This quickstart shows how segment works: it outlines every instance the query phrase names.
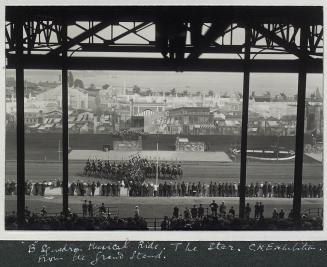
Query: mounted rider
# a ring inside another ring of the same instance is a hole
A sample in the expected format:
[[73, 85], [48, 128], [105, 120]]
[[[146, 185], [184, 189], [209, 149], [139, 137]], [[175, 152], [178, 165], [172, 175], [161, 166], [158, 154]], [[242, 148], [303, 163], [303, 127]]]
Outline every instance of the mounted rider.
[[91, 165], [92, 163], [92, 168], [95, 169], [96, 169], [96, 164], [94, 160], [93, 159]]
[[102, 161], [99, 159], [98, 158], [97, 164], [98, 168], [101, 168], [102, 166]]

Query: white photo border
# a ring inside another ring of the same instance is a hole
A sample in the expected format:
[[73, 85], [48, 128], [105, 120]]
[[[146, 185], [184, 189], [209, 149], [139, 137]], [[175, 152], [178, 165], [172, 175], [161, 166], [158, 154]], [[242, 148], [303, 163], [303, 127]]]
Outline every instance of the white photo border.
[[[5, 194], [4, 190], [5, 178], [5, 6], [32, 6], [36, 5], [63, 6], [75, 5], [80, 6], [91, 5], [116, 5], [133, 6], [138, 5], [143, 6], [166, 5], [174, 6], [189, 5], [211, 5], [240, 6], [252, 5], [267, 6], [323, 6], [323, 14], [327, 13], [327, 5], [326, 1], [320, 0], [309, 0], [285, 1], [281, 0], [269, 1], [265, 0], [261, 1], [252, 1], [246, 0], [242, 1], [232, 0], [227, 1], [215, 0], [195, 1], [197, 0], [179, 1], [178, 5], [176, 1], [170, 0], [163, 1], [145, 0], [126, 0], [120, 4], [116, 1], [110, 0], [93, 0], [92, 2], [84, 0], [51, 0], [7, 0], [1, 1], [0, 8], [0, 15], [1, 19], [0, 26], [0, 49], [1, 53], [0, 60], [0, 86], [1, 90], [0, 95], [0, 133], [0, 176], [1, 180], [0, 191], [0, 236], [2, 240], [41, 240], [64, 241], [137, 241], [141, 240], [148, 241], [212, 241], [216, 240], [225, 241], [251, 241], [255, 240], [266, 241], [314, 241], [327, 240], [327, 219], [323, 220], [323, 231], [26, 231], [22, 230], [16, 231], [6, 231], [4, 226], [5, 210]], [[326, 160], [323, 163], [324, 193], [327, 192], [326, 173]], [[327, 134], [324, 130], [324, 144], [323, 159], [326, 159]], [[323, 85], [324, 90], [327, 83], [326, 68], [324, 68]], [[324, 110], [324, 125], [326, 125], [327, 112], [325, 107]], [[326, 210], [326, 194], [324, 194], [324, 215]], [[324, 93], [324, 108], [327, 99], [327, 94]], [[325, 27], [327, 21], [326, 16], [324, 16], [324, 25]], [[326, 26], [324, 29], [324, 36], [327, 36], [326, 31]], [[326, 55], [323, 60], [326, 67]], [[324, 46], [324, 55], [326, 51], [326, 46]]]

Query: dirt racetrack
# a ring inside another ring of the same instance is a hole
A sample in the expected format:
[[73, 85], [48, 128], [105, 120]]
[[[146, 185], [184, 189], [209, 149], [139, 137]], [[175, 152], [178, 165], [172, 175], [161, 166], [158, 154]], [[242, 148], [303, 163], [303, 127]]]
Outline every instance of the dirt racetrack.
[[[91, 200], [96, 208], [100, 206], [102, 202], [108, 207], [118, 207], [120, 217], [130, 217], [134, 216], [135, 205], [138, 205], [140, 209], [140, 214], [145, 218], [156, 218], [161, 219], [165, 216], [172, 216], [174, 206], [178, 206], [180, 214], [184, 212], [185, 207], [191, 208], [194, 205], [202, 204], [206, 213], [209, 204], [215, 199], [216, 203], [220, 205], [223, 200], [228, 210], [232, 205], [238, 215], [238, 209], [239, 199], [231, 197], [227, 198], [215, 197], [217, 198], [201, 197], [156, 197], [102, 197], [98, 196], [94, 197], [75, 197], [69, 197], [69, 206], [74, 213], [82, 213], [82, 204], [84, 199]], [[44, 205], [49, 213], [59, 213], [62, 209], [62, 197], [60, 196], [51, 197], [31, 196], [26, 196], [26, 204], [31, 211], [39, 213], [43, 205]], [[259, 201], [263, 203], [265, 207], [264, 212], [264, 217], [271, 217], [274, 208], [280, 209], [283, 208], [287, 217], [287, 215], [292, 207], [292, 199], [270, 198], [247, 198], [245, 202], [250, 203], [252, 210], [252, 217], [254, 214], [254, 206], [257, 201]], [[323, 199], [314, 198], [316, 199], [302, 199], [302, 211], [309, 209], [323, 208]], [[16, 196], [6, 196], [5, 207], [6, 212], [11, 212], [16, 210]]]
[[[239, 163], [191, 162], [193, 163], [184, 163], [182, 165], [184, 173], [182, 180], [189, 182], [205, 182], [207, 183], [211, 181], [222, 182], [239, 182], [240, 168]], [[294, 164], [290, 163], [267, 163], [249, 162], [247, 169], [247, 183], [254, 182], [269, 181], [274, 183], [281, 182], [292, 182], [294, 173]], [[26, 180], [40, 181], [59, 178], [62, 177], [62, 163], [53, 161], [26, 161]], [[323, 165], [320, 163], [305, 163], [303, 169], [303, 182], [317, 184], [323, 182]], [[78, 179], [87, 180], [100, 180], [96, 178], [82, 177], [81, 175], [85, 162], [81, 161], [69, 161], [69, 175], [71, 182]], [[16, 161], [6, 161], [6, 180], [11, 180], [16, 178]]]

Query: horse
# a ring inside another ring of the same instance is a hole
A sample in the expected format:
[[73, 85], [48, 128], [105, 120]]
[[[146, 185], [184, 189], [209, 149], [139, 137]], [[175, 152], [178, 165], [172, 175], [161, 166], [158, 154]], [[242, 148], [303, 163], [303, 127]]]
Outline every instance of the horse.
[[97, 171], [97, 168], [95, 164], [92, 164], [91, 171], [91, 175], [96, 175]]
[[169, 165], [166, 167], [166, 173], [169, 179], [170, 178], [171, 179], [172, 170]]
[[163, 165], [161, 168], [161, 172], [164, 179], [165, 179], [166, 175], [166, 166]]
[[148, 164], [145, 170], [145, 174], [147, 178], [151, 178], [152, 176], [152, 167], [149, 165]]
[[100, 177], [102, 173], [102, 165], [98, 165], [97, 167], [96, 174], [97, 177]]
[[86, 175], [90, 176], [90, 166], [89, 165], [85, 165], [84, 167], [83, 174], [84, 176], [88, 176]]
[[171, 171], [171, 179], [176, 179], [177, 177], [178, 172], [176, 167], [173, 167]]
[[[153, 177], [155, 177], [156, 176], [157, 168], [156, 164], [152, 164], [151, 167], [151, 172]], [[158, 178], [159, 176], [160, 171], [159, 173], [159, 167], [158, 170]]]
[[116, 166], [113, 166], [111, 170], [112, 178], [116, 178], [116, 177], [118, 170]]

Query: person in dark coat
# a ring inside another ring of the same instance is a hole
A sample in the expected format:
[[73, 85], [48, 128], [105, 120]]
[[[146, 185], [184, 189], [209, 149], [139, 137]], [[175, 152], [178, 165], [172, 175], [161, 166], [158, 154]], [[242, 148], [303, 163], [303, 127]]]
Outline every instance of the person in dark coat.
[[82, 207], [83, 217], [87, 216], [88, 207], [87, 202], [87, 201], [86, 199], [82, 205]]
[[45, 194], [46, 184], [45, 183], [47, 182], [43, 182], [42, 184], [41, 182], [41, 195], [44, 196]]
[[273, 212], [272, 218], [275, 220], [277, 220], [279, 216], [279, 215], [276, 208], [275, 208]]
[[39, 187], [39, 183], [37, 183], [39, 182], [35, 183], [34, 187], [35, 185], [35, 195], [39, 195], [39, 190], [40, 192]]
[[114, 183], [112, 185], [111, 183], [111, 188], [112, 196], [116, 196], [116, 187]]
[[91, 192], [92, 196], [94, 196], [96, 187], [96, 183], [95, 185], [94, 181], [91, 185]]
[[181, 185], [178, 181], [177, 186], [177, 192], [178, 196], [181, 196]]
[[102, 204], [99, 208], [99, 212], [102, 216], [103, 215], [106, 213], [106, 206], [105, 208], [104, 203], [102, 203]]
[[192, 196], [196, 196], [196, 186], [194, 182], [193, 183], [191, 187], [191, 194]]
[[204, 209], [202, 205], [203, 204], [200, 204], [198, 210], [198, 217], [202, 219], [204, 216]]
[[90, 217], [93, 217], [93, 205], [91, 201], [89, 201], [88, 208], [88, 213]]
[[268, 193], [268, 197], [271, 197], [272, 195], [272, 187], [271, 183], [268, 183], [267, 191]]
[[105, 189], [106, 196], [110, 196], [111, 192], [111, 185], [109, 181], [106, 186], [106, 191]]
[[186, 186], [184, 182], [184, 180], [181, 185], [182, 195], [183, 196], [185, 196], [186, 192]]
[[167, 216], [165, 216], [164, 219], [161, 224], [161, 230], [169, 230], [169, 221]]
[[163, 186], [163, 196], [167, 197], [168, 195], [168, 186], [166, 182], [165, 182]]
[[235, 211], [233, 207], [233, 205], [229, 210], [229, 214], [230, 218], [234, 219], [235, 215]]
[[223, 201], [219, 208], [219, 211], [222, 216], [225, 216], [226, 214], [226, 207]]
[[279, 219], [284, 219], [285, 214], [282, 208], [279, 213]]
[[209, 187], [209, 197], [212, 197], [213, 195], [213, 184], [211, 180]]
[[179, 212], [179, 210], [177, 206], [175, 206], [173, 212], [173, 217], [178, 218]]
[[107, 185], [104, 184], [100, 185], [101, 195], [101, 196], [105, 196], [106, 195], [105, 190], [106, 192], [106, 186]]
[[74, 193], [76, 188], [76, 184], [73, 182], [70, 187], [72, 197], [73, 195], [74, 197]]
[[120, 187], [119, 183], [116, 183], [115, 187], [116, 185], [116, 196], [120, 196]]
[[259, 202], [256, 202], [255, 207], [255, 218], [256, 220], [259, 216]]
[[185, 220], [189, 220], [191, 216], [190, 210], [186, 207], [185, 206], [184, 214], [184, 218]]
[[197, 216], [197, 209], [195, 204], [191, 210], [191, 214], [193, 219], [195, 219]]
[[262, 189], [263, 189], [263, 196], [266, 198], [268, 195], [268, 184], [269, 183], [265, 182]]
[[215, 201], [214, 199], [213, 202], [208, 206], [211, 208], [212, 214], [215, 218], [217, 215], [218, 206], [216, 202]]
[[84, 187], [84, 185], [81, 181], [80, 183], [80, 190], [81, 196], [84, 196], [85, 192]]
[[307, 196], [310, 198], [314, 197], [313, 196], [312, 185], [310, 182], [308, 188], [308, 192]]
[[263, 219], [265, 217], [263, 216], [264, 210], [264, 206], [260, 201], [259, 206], [259, 211], [260, 219]]

